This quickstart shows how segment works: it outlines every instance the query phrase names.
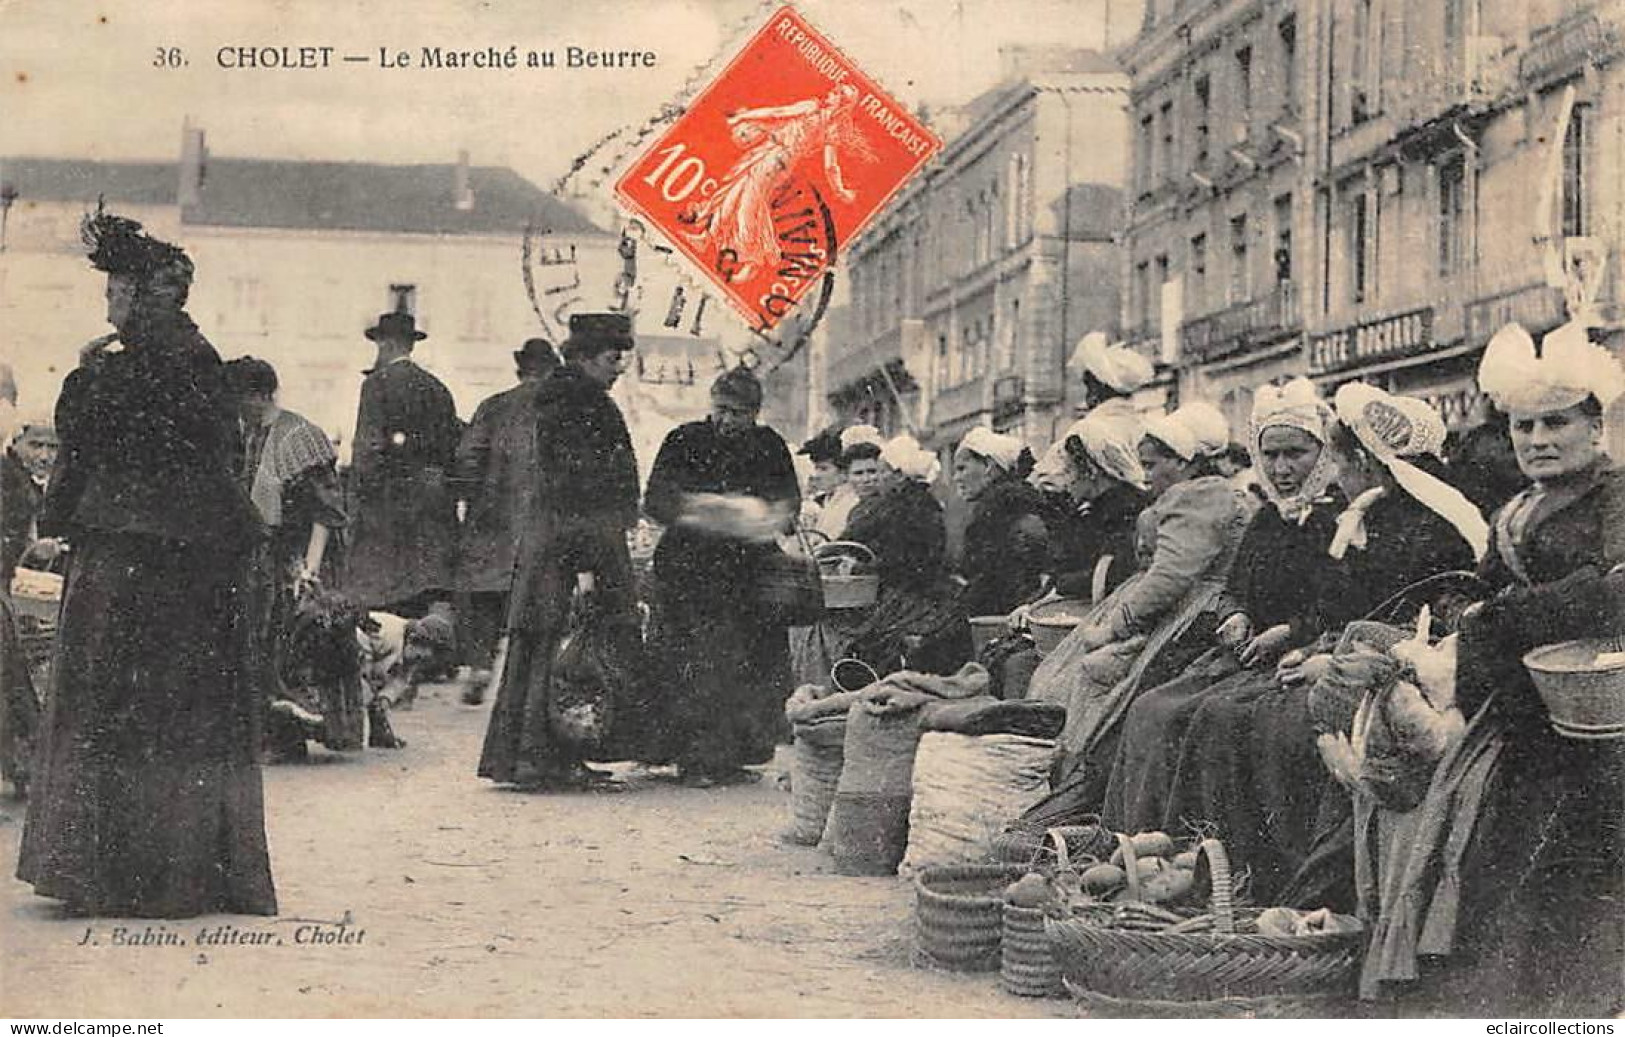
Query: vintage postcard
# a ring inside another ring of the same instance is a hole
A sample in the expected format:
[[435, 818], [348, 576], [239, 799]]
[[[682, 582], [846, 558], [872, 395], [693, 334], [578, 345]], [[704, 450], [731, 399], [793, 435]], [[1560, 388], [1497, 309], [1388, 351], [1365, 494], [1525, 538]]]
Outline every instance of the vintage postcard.
[[1622, 1004], [1620, 750], [1625, 735], [1621, 518], [1625, 510], [1625, 12], [1617, 0], [1225, 0], [633, 0], [607, 7], [552, 0], [0, 1], [0, 1016], [21, 1019], [1455, 1017], [1614, 1018]]

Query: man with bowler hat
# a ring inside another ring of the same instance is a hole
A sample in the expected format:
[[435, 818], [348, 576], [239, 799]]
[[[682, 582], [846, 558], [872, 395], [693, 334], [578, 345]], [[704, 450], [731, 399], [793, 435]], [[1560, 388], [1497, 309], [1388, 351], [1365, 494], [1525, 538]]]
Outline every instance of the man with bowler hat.
[[541, 384], [561, 364], [553, 346], [547, 339], [531, 338], [513, 355], [520, 384], [487, 398], [479, 406], [458, 447], [455, 472], [455, 495], [466, 504], [457, 574], [460, 661], [471, 669], [463, 701], [476, 705], [483, 699], [507, 610], [520, 532], [531, 512], [531, 498], [538, 486], [535, 465], [536, 403]]
[[351, 477], [355, 504], [351, 546], [343, 589], [363, 607], [414, 617], [423, 615], [432, 602], [447, 595], [454, 586], [453, 569], [457, 537], [457, 519], [449, 479], [462, 429], [450, 392], [440, 380], [413, 362], [410, 356], [416, 342], [426, 338], [409, 312], [389, 312], [364, 333], [377, 345], [377, 358], [362, 384], [352, 459]]
[[629, 317], [619, 312], [572, 315], [562, 350], [564, 365], [537, 390], [534, 514], [522, 537], [508, 619], [509, 644], [477, 773], [492, 780], [538, 790], [583, 788], [604, 776], [584, 764], [585, 747], [560, 739], [554, 726], [549, 694], [553, 656], [569, 625], [573, 598], [587, 595], [615, 641], [623, 646], [627, 672], [634, 672], [637, 634], [633, 580], [626, 535], [637, 520], [639, 505], [638, 475], [631, 440], [622, 414], [608, 394], [634, 345]]

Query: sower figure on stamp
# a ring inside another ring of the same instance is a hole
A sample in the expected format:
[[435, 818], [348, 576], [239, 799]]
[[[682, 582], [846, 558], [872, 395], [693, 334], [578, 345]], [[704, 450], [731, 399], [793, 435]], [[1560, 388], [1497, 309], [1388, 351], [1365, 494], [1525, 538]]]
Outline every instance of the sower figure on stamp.
[[602, 775], [583, 764], [579, 749], [556, 737], [549, 711], [553, 653], [567, 630], [575, 598], [590, 593], [600, 616], [607, 617], [625, 643], [629, 659], [636, 646], [635, 598], [626, 534], [637, 521], [639, 500], [635, 455], [624, 419], [609, 393], [634, 345], [629, 318], [621, 313], [591, 313], [571, 316], [569, 336], [561, 348], [565, 365], [542, 383], [536, 399], [536, 507], [520, 546], [508, 619], [509, 645], [479, 765], [478, 775], [495, 781], [537, 788], [580, 788]]
[[216, 353], [183, 309], [193, 267], [181, 249], [145, 235], [134, 222], [99, 212], [84, 227], [92, 265], [107, 274], [107, 316], [118, 336], [93, 343], [64, 383], [55, 414], [62, 447], [40, 520], [41, 532], [68, 537], [73, 546], [31, 801], [19, 857], [18, 877], [78, 912], [106, 916], [179, 918], [214, 913], [275, 914], [276, 904], [268, 859], [258, 747], [264, 706], [254, 665], [249, 566], [263, 531], [253, 506], [232, 478], [238, 426]]
[[532, 511], [538, 476], [535, 466], [536, 404], [543, 382], [560, 364], [553, 346], [546, 339], [532, 338], [513, 354], [520, 383], [481, 402], [458, 448], [455, 472], [456, 494], [466, 505], [457, 570], [459, 645], [462, 663], [471, 669], [463, 701], [475, 705], [483, 700], [506, 615], [521, 530]]
[[427, 335], [417, 330], [411, 313], [385, 313], [364, 333], [377, 344], [377, 358], [361, 388], [351, 475], [354, 495], [352, 539], [342, 589], [364, 607], [411, 616], [424, 615], [430, 603], [451, 591], [458, 524], [448, 480], [462, 429], [450, 392], [440, 380], [411, 360], [412, 348]]

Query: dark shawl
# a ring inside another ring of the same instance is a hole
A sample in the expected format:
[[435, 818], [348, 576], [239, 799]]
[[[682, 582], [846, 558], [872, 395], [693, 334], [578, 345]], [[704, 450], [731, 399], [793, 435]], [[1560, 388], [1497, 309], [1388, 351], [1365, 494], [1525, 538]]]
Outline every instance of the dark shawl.
[[960, 597], [966, 613], [972, 616], [1003, 615], [1037, 595], [1043, 573], [1047, 570], [1049, 558], [1048, 533], [1043, 521], [1046, 506], [1038, 491], [1016, 477], [1004, 474], [995, 480], [976, 503], [970, 520], [965, 529], [961, 570], [966, 582]]
[[876, 568], [882, 585], [921, 591], [939, 589], [946, 575], [946, 526], [942, 506], [924, 485], [913, 479], [903, 479], [901, 483], [862, 500], [853, 511], [839, 539], [862, 543], [876, 554]]
[[539, 485], [536, 501], [542, 515], [597, 516], [621, 530], [629, 529], [638, 521], [639, 483], [634, 451], [623, 415], [606, 390], [568, 362], [545, 380], [536, 397], [537, 417], [536, 462]]
[[1047, 523], [1050, 529], [1051, 570], [1055, 578], [1055, 588], [1064, 597], [1086, 600], [1091, 599], [1095, 567], [1101, 557], [1112, 556], [1104, 589], [1111, 590], [1137, 571], [1136, 519], [1150, 500], [1148, 493], [1115, 480], [1101, 495], [1082, 505], [1076, 505], [1063, 496], [1050, 497]]
[[647, 516], [667, 527], [653, 557], [656, 577], [664, 585], [682, 584], [686, 593], [724, 599], [734, 608], [750, 608], [749, 588], [755, 565], [764, 553], [778, 549], [772, 544], [752, 544], [676, 523], [686, 494], [707, 493], [749, 496], [783, 506], [788, 517], [799, 510], [799, 486], [790, 453], [782, 439], [771, 429], [760, 425], [734, 437], [720, 433], [710, 420], [687, 423], [671, 431], [663, 442], [649, 478], [644, 504]]
[[88, 531], [136, 533], [182, 543], [247, 543], [261, 525], [249, 499], [232, 478], [239, 447], [237, 414], [223, 383], [219, 356], [183, 311], [144, 320], [123, 334], [124, 350], [104, 354], [68, 375], [57, 404], [55, 420], [61, 446], [39, 523], [41, 535], [74, 538]]

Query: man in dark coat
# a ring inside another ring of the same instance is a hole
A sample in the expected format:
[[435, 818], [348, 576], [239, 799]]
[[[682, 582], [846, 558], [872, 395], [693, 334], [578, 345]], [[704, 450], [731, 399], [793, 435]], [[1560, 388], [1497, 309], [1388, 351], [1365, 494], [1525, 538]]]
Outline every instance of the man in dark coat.
[[343, 589], [366, 608], [413, 616], [422, 615], [430, 602], [452, 590], [457, 533], [456, 513], [448, 481], [462, 429], [447, 386], [409, 358], [415, 343], [427, 336], [416, 329], [411, 313], [385, 313], [365, 334], [377, 344], [377, 359], [362, 385], [352, 463], [355, 522]]
[[632, 444], [624, 419], [608, 392], [623, 369], [625, 355], [634, 347], [629, 317], [615, 312], [572, 315], [569, 336], [561, 348], [565, 365], [541, 383], [536, 396], [535, 512], [523, 530], [508, 617], [509, 645], [478, 769], [480, 777], [536, 789], [579, 788], [602, 776], [584, 764], [588, 746], [559, 738], [551, 687], [554, 653], [570, 624], [573, 601], [588, 598], [625, 673], [634, 673], [637, 630], [632, 572], [626, 535], [638, 519], [638, 476]]
[[463, 663], [472, 669], [463, 701], [477, 705], [483, 698], [507, 609], [519, 536], [531, 509], [538, 478], [535, 468], [536, 403], [543, 380], [560, 365], [551, 342], [533, 337], [513, 354], [520, 383], [481, 402], [457, 450], [454, 484], [457, 497], [466, 503], [457, 573], [459, 638]]

